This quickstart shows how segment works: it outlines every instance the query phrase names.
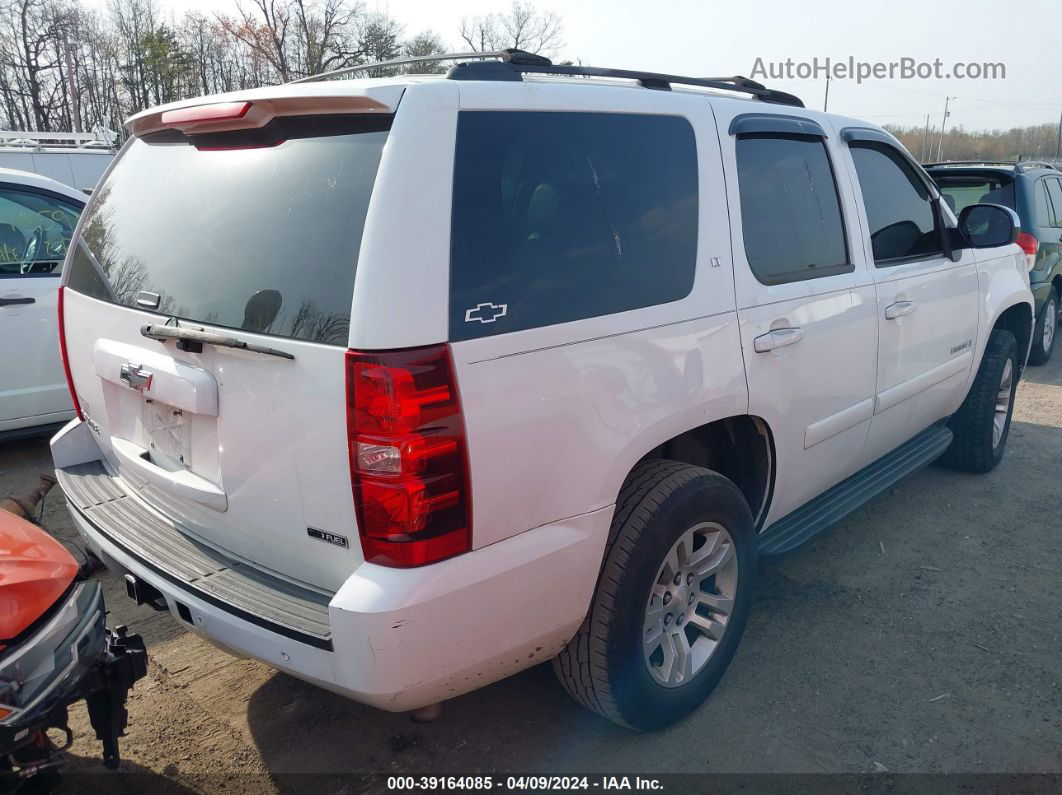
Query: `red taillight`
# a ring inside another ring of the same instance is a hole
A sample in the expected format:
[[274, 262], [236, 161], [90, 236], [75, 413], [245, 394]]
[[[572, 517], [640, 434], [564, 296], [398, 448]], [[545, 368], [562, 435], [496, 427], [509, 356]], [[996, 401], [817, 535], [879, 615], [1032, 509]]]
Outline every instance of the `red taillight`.
[[346, 361], [347, 408], [350, 463], [357, 519], [366, 560], [385, 565], [406, 567], [427, 564], [468, 551], [471, 541], [471, 506], [467, 448], [462, 412], [449, 347], [443, 345], [387, 352], [348, 351]]
[[1033, 270], [1036, 260], [1039, 246], [1039, 242], [1036, 237], [1027, 232], [1021, 232], [1017, 238], [1016, 243], [1026, 254], [1029, 270]]
[[228, 121], [243, 118], [251, 107], [251, 102], [241, 101], [235, 102], [216, 103], [183, 108], [162, 112], [160, 120], [162, 125], [171, 126]]
[[60, 286], [58, 290], [57, 302], [58, 320], [58, 335], [62, 362], [67, 383], [73, 405], [79, 419], [84, 421], [84, 416], [81, 410], [72, 379], [67, 350], [64, 319], [64, 287]]

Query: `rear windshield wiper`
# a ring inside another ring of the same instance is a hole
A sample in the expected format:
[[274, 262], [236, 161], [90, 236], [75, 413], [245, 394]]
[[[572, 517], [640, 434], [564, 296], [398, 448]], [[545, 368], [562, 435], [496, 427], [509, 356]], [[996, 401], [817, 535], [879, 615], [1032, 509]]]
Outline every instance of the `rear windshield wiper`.
[[259, 345], [242, 340], [238, 338], [204, 330], [155, 324], [146, 324], [141, 327], [141, 334], [145, 337], [159, 341], [170, 339], [192, 343], [215, 345], [275, 356], [291, 360], [295, 358], [293, 354], [273, 348]]

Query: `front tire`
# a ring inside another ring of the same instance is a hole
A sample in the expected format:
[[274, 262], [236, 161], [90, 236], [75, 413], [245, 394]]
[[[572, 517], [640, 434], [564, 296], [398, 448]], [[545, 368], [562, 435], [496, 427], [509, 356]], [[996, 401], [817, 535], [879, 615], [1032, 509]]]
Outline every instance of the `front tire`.
[[946, 465], [959, 470], [982, 473], [990, 471], [1002, 460], [1009, 432], [1019, 373], [1017, 340], [1011, 332], [996, 328], [991, 333], [977, 374], [964, 403], [948, 423], [954, 434], [953, 442], [940, 461]]
[[747, 619], [756, 571], [756, 540], [752, 517], [742, 493], [729, 479], [709, 470], [668, 460], [649, 460], [637, 466], [629, 476], [618, 498], [605, 558], [590, 611], [579, 631], [554, 661], [554, 669], [563, 686], [578, 703], [621, 725], [645, 732], [660, 729], [686, 716], [704, 701], [719, 682], [735, 652]]
[[1029, 363], [1038, 366], [1046, 364], [1051, 358], [1057, 337], [1059, 318], [1059, 297], [1056, 291], [1052, 290], [1035, 326], [1033, 334], [1033, 340], [1029, 357]]

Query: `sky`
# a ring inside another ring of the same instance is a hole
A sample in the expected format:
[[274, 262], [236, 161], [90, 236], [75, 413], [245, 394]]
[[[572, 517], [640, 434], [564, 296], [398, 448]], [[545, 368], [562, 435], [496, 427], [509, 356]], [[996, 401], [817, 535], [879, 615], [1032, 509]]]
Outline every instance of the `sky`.
[[[950, 96], [948, 128], [995, 129], [1042, 123], [1058, 124], [1062, 115], [1062, 4], [1056, 0], [951, 0], [945, 3], [928, 0], [826, 0], [732, 3], [686, 0], [534, 0], [538, 9], [554, 11], [564, 19], [562, 57], [592, 65], [702, 76], [745, 75], [751, 77], [758, 58], [764, 62], [839, 61], [890, 62], [906, 57], [922, 63], [940, 59], [947, 74], [955, 63], [1003, 63], [1005, 79], [906, 79], [830, 80], [829, 110], [879, 123], [923, 127], [928, 113], [930, 125], [939, 130], [946, 98]], [[461, 49], [458, 31], [462, 17], [507, 10], [509, 0], [363, 0], [370, 10], [384, 11], [404, 25], [407, 36], [431, 27], [454, 49]], [[823, 108], [825, 79], [790, 79], [755, 78], [768, 85], [799, 95], [808, 107]], [[235, 0], [157, 0], [178, 16], [188, 9], [225, 12], [235, 8]]]

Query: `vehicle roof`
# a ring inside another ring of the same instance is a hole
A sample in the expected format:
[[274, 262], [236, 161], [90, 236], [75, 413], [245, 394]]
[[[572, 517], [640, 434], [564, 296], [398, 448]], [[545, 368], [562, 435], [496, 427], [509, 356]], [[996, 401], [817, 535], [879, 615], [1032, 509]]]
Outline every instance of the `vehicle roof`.
[[58, 181], [42, 175], [30, 172], [0, 167], [0, 182], [13, 183], [45, 190], [60, 194], [76, 201], [83, 205], [87, 202], [88, 196], [83, 192]]
[[[405, 74], [391, 77], [373, 78], [344, 78], [276, 85], [185, 99], [146, 109], [130, 117], [124, 125], [129, 129], [134, 121], [175, 109], [220, 102], [267, 100], [294, 97], [316, 97], [369, 96], [395, 109], [405, 89], [420, 84], [436, 83], [447, 80], [444, 74]], [[879, 126], [862, 120], [805, 108], [762, 101], [742, 94], [678, 84], [673, 85], [668, 93], [642, 86], [631, 80], [601, 77], [570, 77], [555, 75], [525, 74], [522, 80], [510, 81], [466, 80], [454, 81], [458, 89], [484, 84], [522, 92], [530, 82], [537, 86], [578, 87], [585, 90], [647, 92], [657, 96], [662, 93], [704, 96], [714, 101], [738, 102], [766, 113], [778, 113], [818, 119], [830, 118], [837, 128], [855, 126], [882, 130]]]

